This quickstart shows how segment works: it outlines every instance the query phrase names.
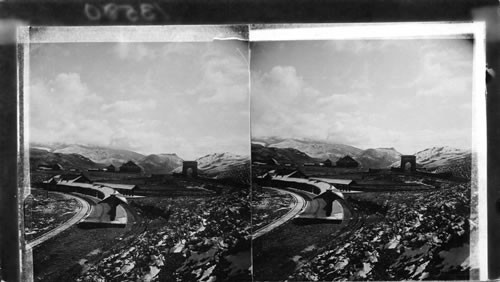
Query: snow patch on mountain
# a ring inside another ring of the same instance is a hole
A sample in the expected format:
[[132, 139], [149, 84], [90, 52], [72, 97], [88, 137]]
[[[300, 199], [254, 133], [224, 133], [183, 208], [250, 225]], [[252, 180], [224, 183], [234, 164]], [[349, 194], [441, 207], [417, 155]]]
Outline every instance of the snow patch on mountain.
[[310, 156], [314, 158], [323, 159], [330, 159], [333, 161], [339, 160], [338, 159], [347, 155], [354, 156], [358, 156], [363, 150], [352, 146], [340, 144], [329, 143], [321, 141], [301, 140], [291, 139], [287, 139], [277, 143], [271, 144], [267, 147], [282, 148], [293, 148], [305, 153]]
[[109, 148], [107, 147], [91, 146], [72, 144], [64, 147], [55, 149], [51, 152], [57, 153], [70, 154], [79, 154], [84, 156], [97, 163], [108, 164], [112, 164], [116, 166], [119, 166], [124, 163], [131, 160], [136, 162], [144, 158], [146, 156], [132, 151], [120, 149]]
[[[446, 166], [453, 162], [460, 161], [467, 158], [470, 158], [471, 154], [471, 150], [460, 149], [447, 146], [439, 146], [425, 149], [414, 154], [416, 157], [416, 161], [419, 166], [422, 166], [428, 169], [434, 169], [442, 166]], [[391, 166], [396, 167], [400, 166], [400, 161], [398, 161], [394, 163]]]

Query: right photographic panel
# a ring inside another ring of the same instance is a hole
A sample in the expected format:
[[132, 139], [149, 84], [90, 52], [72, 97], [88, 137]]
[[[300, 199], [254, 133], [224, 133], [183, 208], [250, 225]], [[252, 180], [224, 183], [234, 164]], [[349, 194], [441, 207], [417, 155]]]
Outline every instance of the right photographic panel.
[[253, 272], [255, 281], [410, 280], [467, 280], [485, 278], [485, 258], [478, 253], [486, 250], [485, 218], [486, 164], [484, 25], [477, 23], [446, 24], [442, 23], [414, 24], [343, 25], [327, 26], [254, 26], [250, 33], [251, 47], [251, 145], [253, 188], [252, 196]]

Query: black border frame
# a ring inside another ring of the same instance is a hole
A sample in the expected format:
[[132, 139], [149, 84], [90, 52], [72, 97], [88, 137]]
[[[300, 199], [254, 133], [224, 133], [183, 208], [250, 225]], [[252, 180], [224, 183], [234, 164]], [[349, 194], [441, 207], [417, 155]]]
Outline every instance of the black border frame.
[[[19, 120], [17, 82], [18, 76], [16, 43], [2, 32], [13, 28], [7, 23], [16, 21], [28, 25], [71, 25], [81, 26], [104, 25], [241, 24], [266, 23], [328, 23], [438, 21], [470, 21], [474, 19], [474, 12], [480, 9], [489, 9], [489, 14], [493, 15], [487, 22], [487, 34], [486, 55], [488, 64], [500, 75], [500, 32], [496, 22], [500, 22], [500, 15], [497, 11], [498, 2], [494, 0], [165, 0], [161, 1], [145, 0], [91, 0], [87, 1], [69, 0], [6, 0], [0, 3], [0, 277], [7, 281], [21, 281], [25, 279], [22, 272], [21, 254], [19, 206], [23, 201], [18, 195], [19, 174], [22, 170], [18, 163], [20, 145], [18, 121]], [[495, 78], [487, 86], [487, 117], [488, 229], [489, 246], [487, 251], [479, 253], [488, 256], [489, 279], [500, 278], [500, 188], [500, 153], [496, 152], [500, 143], [500, 97], [500, 78]], [[130, 18], [122, 14], [115, 19], [106, 16], [89, 18], [85, 11], [86, 6], [101, 7], [109, 5], [128, 5], [137, 11], [146, 6], [152, 6], [155, 17]]]

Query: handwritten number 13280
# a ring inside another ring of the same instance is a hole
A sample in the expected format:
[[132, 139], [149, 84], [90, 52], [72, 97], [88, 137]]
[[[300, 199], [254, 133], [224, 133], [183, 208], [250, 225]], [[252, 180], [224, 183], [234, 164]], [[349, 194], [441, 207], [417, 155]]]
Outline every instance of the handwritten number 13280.
[[153, 21], [157, 19], [159, 15], [166, 17], [166, 15], [161, 8], [156, 5], [145, 3], [139, 4], [138, 10], [133, 5], [125, 4], [120, 4], [110, 3], [102, 5], [96, 5], [87, 3], [84, 8], [85, 16], [90, 20], [94, 21], [98, 21], [103, 19], [107, 19], [112, 21], [116, 21], [122, 16], [132, 22], [136, 22], [140, 19], [147, 21]]

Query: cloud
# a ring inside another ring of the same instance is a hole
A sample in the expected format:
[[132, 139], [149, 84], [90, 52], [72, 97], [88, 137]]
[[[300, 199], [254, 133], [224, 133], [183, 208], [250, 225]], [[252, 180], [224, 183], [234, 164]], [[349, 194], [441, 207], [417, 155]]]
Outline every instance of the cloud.
[[275, 66], [269, 72], [261, 74], [255, 74], [252, 80], [252, 135], [257, 136], [276, 136], [300, 138], [310, 138], [325, 139], [329, 136], [333, 137], [332, 132], [343, 129], [344, 119], [352, 118], [351, 114], [357, 111], [359, 107], [370, 102], [373, 97], [372, 93], [364, 92], [338, 93], [333, 94], [323, 93], [312, 86], [299, 75], [293, 66]]
[[110, 131], [106, 121], [91, 119], [88, 117], [98, 116], [100, 111], [99, 107], [103, 99], [91, 91], [86, 84], [82, 82], [79, 74], [75, 73], [60, 73], [54, 78], [46, 82], [40, 81], [36, 81], [31, 85], [30, 94], [30, 134], [33, 140], [41, 142], [73, 142], [84, 135], [89, 142], [101, 143], [105, 142]]
[[468, 43], [464, 42], [453, 42], [453, 44], [446, 41], [437, 46], [435, 42], [428, 42], [419, 48], [419, 55], [422, 59], [419, 61], [420, 71], [413, 84], [416, 89], [416, 97], [469, 97], [472, 93], [472, 50]]
[[133, 99], [129, 100], [123, 100], [114, 102], [110, 104], [105, 104], [101, 106], [101, 110], [110, 112], [112, 114], [122, 114], [138, 112], [151, 110], [156, 107], [156, 103], [154, 100], [150, 99], [143, 100], [139, 99]]
[[201, 78], [197, 86], [187, 91], [187, 94], [198, 97], [198, 102], [203, 104], [210, 103], [221, 103], [230, 104], [247, 103], [249, 98], [249, 73], [247, 61], [235, 52], [232, 56], [219, 50], [209, 50], [201, 57], [202, 62], [201, 69]]
[[432, 86], [423, 87], [415, 92], [418, 97], [446, 97], [463, 96], [468, 94], [472, 94], [472, 82], [470, 78], [469, 79], [462, 77], [449, 77], [441, 76], [441, 82], [437, 83]]

